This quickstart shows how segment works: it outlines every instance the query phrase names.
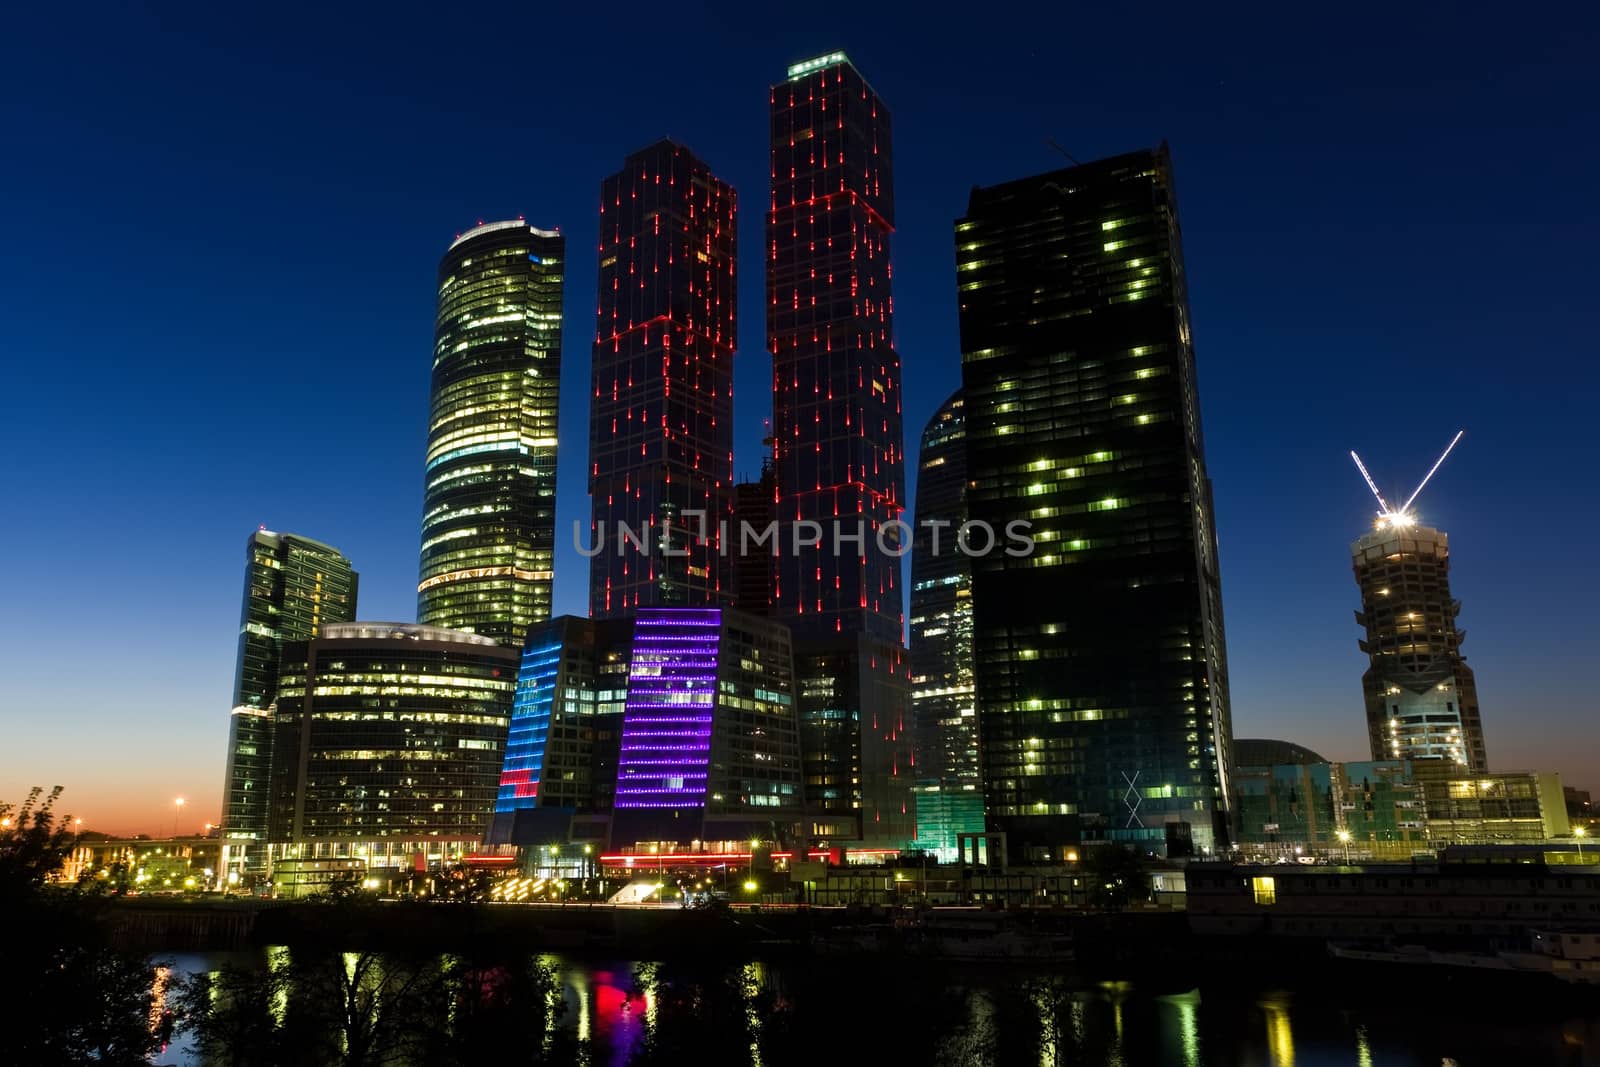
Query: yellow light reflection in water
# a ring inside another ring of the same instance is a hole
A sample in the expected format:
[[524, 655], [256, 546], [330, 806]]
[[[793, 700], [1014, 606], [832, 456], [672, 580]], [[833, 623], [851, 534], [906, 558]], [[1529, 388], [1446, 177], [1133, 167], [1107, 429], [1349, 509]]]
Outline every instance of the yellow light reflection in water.
[[1365, 1026], [1357, 1026], [1356, 1031], [1357, 1061], [1357, 1067], [1373, 1067], [1374, 1062], [1368, 1040]]
[[762, 1021], [757, 1006], [757, 997], [765, 983], [766, 977], [764, 969], [759, 962], [752, 962], [745, 965], [742, 971], [742, 985], [745, 995], [745, 1011], [751, 1037], [750, 1048], [750, 1067], [762, 1067], [759, 1045]]
[[[271, 1011], [276, 1024], [283, 1025], [287, 1014], [288, 991], [286, 982], [274, 983]], [[281, 975], [290, 964], [290, 953], [286, 946], [274, 946], [267, 949], [268, 968], [273, 975]]]
[[1289, 999], [1287, 995], [1277, 994], [1264, 999], [1258, 1003], [1264, 1013], [1268, 1051], [1274, 1067], [1293, 1067], [1295, 1060], [1295, 1051], [1289, 1013]]
[[1115, 1039], [1106, 1054], [1106, 1067], [1124, 1067], [1125, 1062], [1123, 1043], [1124, 1039], [1124, 1025], [1123, 1004], [1132, 991], [1132, 984], [1124, 981], [1100, 982], [1101, 988], [1111, 1002], [1113, 1013], [1113, 1023]]
[[151, 1033], [159, 1032], [166, 1007], [167, 993], [172, 980], [171, 969], [166, 966], [160, 966], [155, 969], [149, 1023]]

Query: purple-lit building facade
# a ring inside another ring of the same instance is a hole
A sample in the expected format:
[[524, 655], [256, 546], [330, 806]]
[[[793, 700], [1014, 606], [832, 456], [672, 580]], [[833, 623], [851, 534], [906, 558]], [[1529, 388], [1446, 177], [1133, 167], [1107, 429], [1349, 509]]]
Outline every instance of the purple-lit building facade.
[[761, 840], [793, 843], [803, 830], [800, 746], [790, 637], [786, 626], [730, 609], [646, 609], [639, 610], [635, 620], [611, 831], [612, 847], [624, 847], [643, 841], [680, 843]]
[[[770, 615], [793, 627], [806, 795], [813, 839], [856, 839], [899, 847], [916, 837], [909, 699], [909, 661], [902, 643], [904, 599], [900, 581], [903, 528], [890, 524], [900, 519], [905, 497], [899, 356], [893, 346], [889, 247], [894, 221], [890, 116], [883, 102], [842, 52], [794, 64], [770, 93], [771, 196], [767, 221], [767, 331], [774, 362], [773, 457], [780, 545], [773, 572]], [[797, 548], [820, 530], [821, 544]]]
[[[590, 485], [595, 553], [590, 560], [590, 616], [617, 617], [642, 607], [715, 605], [725, 600], [731, 581], [730, 558], [719, 550], [721, 525], [733, 517], [733, 359], [736, 342], [736, 193], [685, 147], [664, 139], [627, 156], [622, 169], [601, 183], [598, 295], [591, 404]], [[620, 525], [633, 532], [634, 542], [619, 537]]]

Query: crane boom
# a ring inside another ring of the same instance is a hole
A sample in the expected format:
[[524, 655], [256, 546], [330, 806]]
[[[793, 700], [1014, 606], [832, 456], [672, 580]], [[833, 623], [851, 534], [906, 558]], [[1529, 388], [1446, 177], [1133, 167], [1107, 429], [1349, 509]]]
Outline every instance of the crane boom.
[[1409, 511], [1411, 505], [1419, 495], [1440, 467], [1464, 434], [1464, 430], [1459, 430], [1410, 496], [1400, 510], [1404, 512]]
[[1350, 455], [1369, 488], [1382, 508], [1382, 515], [1390, 514], [1392, 510], [1382, 495], [1357, 453], [1352, 449]]

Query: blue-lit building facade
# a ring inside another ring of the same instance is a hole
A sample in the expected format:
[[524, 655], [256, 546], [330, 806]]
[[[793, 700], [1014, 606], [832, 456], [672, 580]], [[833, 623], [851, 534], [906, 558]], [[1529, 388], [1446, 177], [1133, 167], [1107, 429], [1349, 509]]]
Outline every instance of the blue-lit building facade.
[[890, 244], [895, 219], [890, 114], [881, 99], [842, 52], [794, 64], [769, 95], [771, 197], [767, 222], [767, 330], [774, 371], [773, 417], [775, 512], [781, 549], [774, 561], [769, 614], [793, 627], [807, 798], [817, 840], [852, 839], [903, 846], [915, 837], [908, 657], [902, 644], [904, 601], [899, 574], [907, 532], [898, 525], [905, 501], [900, 358], [893, 345]]

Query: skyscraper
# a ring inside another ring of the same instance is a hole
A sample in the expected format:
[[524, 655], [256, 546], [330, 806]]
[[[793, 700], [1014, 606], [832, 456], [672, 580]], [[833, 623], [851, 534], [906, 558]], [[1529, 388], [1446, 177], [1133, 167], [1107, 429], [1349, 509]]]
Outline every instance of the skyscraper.
[[[898, 518], [904, 504], [904, 484], [899, 357], [892, 344], [889, 243], [894, 221], [890, 116], [882, 102], [842, 52], [790, 66], [788, 79], [770, 90], [771, 204], [768, 216], [768, 341], [774, 360], [775, 467], [781, 542], [773, 594], [775, 613], [787, 618], [798, 636], [859, 632], [897, 644], [902, 638], [903, 608], [895, 526], [879, 541], [877, 528]], [[797, 523], [820, 524], [820, 544], [793, 552]], [[862, 525], [866, 536], [859, 542], [835, 539], [855, 536]]]
[[983, 832], [984, 824], [974, 684], [971, 582], [971, 562], [955, 542], [967, 519], [964, 399], [959, 389], [939, 408], [923, 430], [918, 464], [909, 620], [912, 697], [918, 804], [918, 842], [945, 855], [954, 855], [958, 834]]
[[817, 838], [847, 834], [901, 845], [915, 837], [910, 746], [909, 665], [901, 642], [904, 606], [899, 577], [904, 531], [898, 524], [904, 496], [899, 356], [893, 347], [889, 247], [894, 220], [890, 118], [881, 100], [842, 51], [790, 66], [787, 79], [770, 89], [771, 196], [767, 221], [767, 326], [774, 367], [773, 427], [778, 544], [771, 595], [771, 615], [790, 624], [794, 632], [807, 801]]
[[1352, 544], [1353, 567], [1363, 604], [1355, 619], [1367, 632], [1359, 647], [1371, 657], [1362, 681], [1372, 759], [1445, 759], [1478, 774], [1489, 770], [1473, 673], [1459, 650], [1465, 634], [1455, 625], [1461, 606], [1450, 592], [1448, 536], [1403, 514], [1381, 518], [1374, 529]]
[[517, 675], [518, 653], [485, 636], [408, 623], [356, 622], [325, 626], [317, 638], [285, 648], [279, 707], [274, 717], [278, 759], [274, 762], [270, 835], [279, 858], [310, 860], [363, 854], [371, 866], [411, 867], [414, 853], [438, 853], [442, 845], [464, 850], [482, 841], [493, 811]]
[[277, 697], [284, 645], [316, 637], [326, 624], [350, 621], [356, 614], [358, 577], [349, 560], [333, 547], [298, 535], [260, 530], [247, 540], [247, 560], [223, 801], [224, 869], [238, 874], [263, 870], [268, 822], [268, 784], [273, 754], [271, 716]]
[[516, 220], [483, 224], [456, 238], [440, 263], [417, 611], [422, 624], [476, 633], [519, 648], [529, 625], [550, 616], [554, 556], [556, 457], [564, 247], [562, 236]]
[[590, 487], [593, 522], [590, 592], [590, 616], [611, 617], [645, 606], [715, 604], [730, 591], [730, 564], [720, 549], [720, 527], [732, 517], [733, 356], [736, 343], [736, 194], [685, 147], [663, 139], [627, 157], [621, 170], [601, 185], [599, 276], [590, 437]]
[[[754, 543], [775, 521], [775, 484], [770, 459], [763, 463], [761, 476], [755, 481], [737, 483], [734, 488], [734, 525], [730, 527], [729, 553], [733, 564], [733, 606], [748, 613], [765, 617], [770, 611], [772, 571], [772, 546]], [[755, 532], [746, 535], [746, 528]]]
[[[1231, 725], [1212, 495], [1206, 468], [1178, 217], [1169, 156], [1164, 146], [976, 190], [955, 229], [967, 437], [969, 516], [1002, 535], [1001, 548], [973, 557], [974, 645], [983, 772], [991, 825], [1007, 832], [1012, 856], [1045, 857], [1082, 838], [1101, 837], [1152, 847], [1219, 844], [1226, 832]], [[1032, 551], [1008, 554], [1004, 531], [1014, 522], [1031, 522]]]

